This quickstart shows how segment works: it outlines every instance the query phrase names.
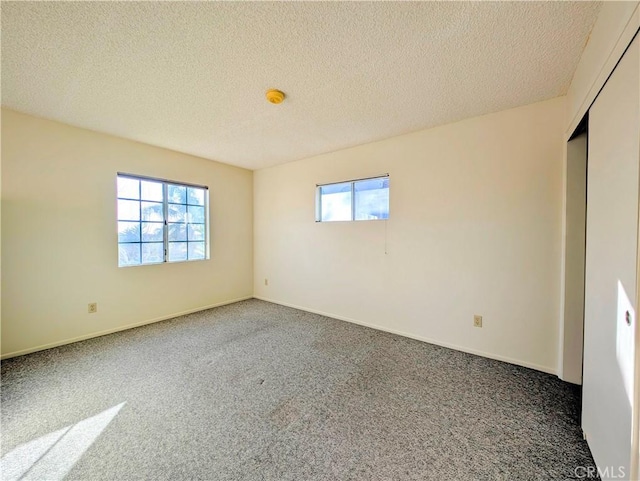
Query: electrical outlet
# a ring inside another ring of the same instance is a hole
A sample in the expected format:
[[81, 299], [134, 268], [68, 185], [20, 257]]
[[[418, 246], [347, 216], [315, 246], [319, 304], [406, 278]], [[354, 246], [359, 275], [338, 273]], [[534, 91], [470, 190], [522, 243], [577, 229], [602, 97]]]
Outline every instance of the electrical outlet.
[[97, 303], [89, 303], [88, 306], [88, 313], [96, 313], [97, 311]]
[[268, 286], [268, 280], [266, 277], [264, 280], [264, 285], [267, 286]]
[[474, 315], [474, 327], [477, 327], [482, 328], [482, 316], [478, 315]]

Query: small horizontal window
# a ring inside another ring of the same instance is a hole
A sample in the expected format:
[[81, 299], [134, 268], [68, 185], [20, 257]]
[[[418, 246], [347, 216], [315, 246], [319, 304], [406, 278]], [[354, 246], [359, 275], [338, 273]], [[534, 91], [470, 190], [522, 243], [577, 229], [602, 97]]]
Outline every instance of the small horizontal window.
[[208, 188], [204, 186], [197, 186], [169, 181], [134, 176], [126, 174], [117, 174], [118, 230], [119, 267], [138, 265], [195, 260], [203, 260], [208, 258]]
[[389, 179], [388, 175], [379, 177], [321, 185], [317, 186], [316, 220], [320, 222], [337, 221], [372, 220], [389, 219]]

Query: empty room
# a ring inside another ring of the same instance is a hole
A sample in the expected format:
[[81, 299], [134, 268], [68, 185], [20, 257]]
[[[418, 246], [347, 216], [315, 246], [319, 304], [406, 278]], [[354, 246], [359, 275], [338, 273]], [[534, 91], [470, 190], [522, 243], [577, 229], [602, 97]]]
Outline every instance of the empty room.
[[640, 480], [640, 331], [637, 326], [640, 294], [640, 1], [625, 2], [61, 2], [1, 1], [1, 282], [0, 480], [461, 480]]

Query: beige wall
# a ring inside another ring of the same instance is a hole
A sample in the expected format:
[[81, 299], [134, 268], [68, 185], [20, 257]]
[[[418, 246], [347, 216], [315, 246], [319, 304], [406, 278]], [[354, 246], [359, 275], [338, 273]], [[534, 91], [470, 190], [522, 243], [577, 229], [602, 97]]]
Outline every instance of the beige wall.
[[[146, 322], [246, 297], [252, 296], [252, 172], [242, 169], [2, 109], [2, 266], [4, 283], [2, 291], [2, 353], [4, 357]], [[116, 175], [118, 171], [208, 185], [210, 189], [211, 259], [206, 261], [123, 268], [117, 267], [116, 192]], [[87, 311], [88, 302], [98, 302], [98, 313], [89, 315]]]
[[[562, 195], [562, 166], [565, 98], [551, 100], [254, 172], [255, 296], [374, 326], [379, 328], [551, 372], [556, 371], [558, 334]], [[314, 223], [315, 184], [376, 175], [390, 173], [390, 221]], [[484, 328], [473, 328], [473, 314], [484, 315]]]

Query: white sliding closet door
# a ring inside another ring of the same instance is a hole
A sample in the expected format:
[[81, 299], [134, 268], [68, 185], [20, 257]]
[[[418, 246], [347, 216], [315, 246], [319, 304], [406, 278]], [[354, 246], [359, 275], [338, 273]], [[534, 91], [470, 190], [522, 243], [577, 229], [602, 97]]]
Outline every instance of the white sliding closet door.
[[635, 330], [637, 321], [635, 310], [637, 290], [638, 220], [640, 150], [640, 41], [637, 37], [623, 57], [589, 111], [585, 293], [585, 315], [582, 425], [595, 460], [605, 479], [629, 479], [631, 452]]

